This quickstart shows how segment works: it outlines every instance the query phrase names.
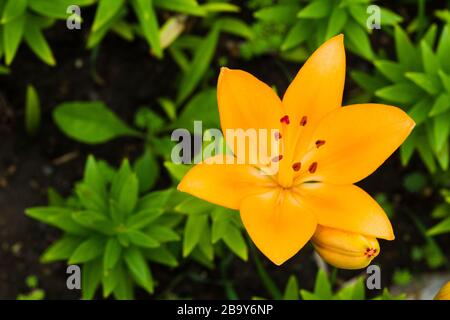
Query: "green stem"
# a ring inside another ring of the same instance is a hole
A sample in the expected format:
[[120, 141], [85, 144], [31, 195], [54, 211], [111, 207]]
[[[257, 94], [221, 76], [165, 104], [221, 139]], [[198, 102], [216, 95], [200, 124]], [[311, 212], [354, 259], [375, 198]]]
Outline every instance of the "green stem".
[[280, 291], [274, 282], [264, 268], [259, 258], [255, 249], [254, 245], [248, 241], [249, 242], [249, 246], [251, 250], [251, 255], [255, 263], [257, 270], [257, 272], [264, 286], [273, 299], [277, 300], [281, 300], [282, 299], [282, 295]]

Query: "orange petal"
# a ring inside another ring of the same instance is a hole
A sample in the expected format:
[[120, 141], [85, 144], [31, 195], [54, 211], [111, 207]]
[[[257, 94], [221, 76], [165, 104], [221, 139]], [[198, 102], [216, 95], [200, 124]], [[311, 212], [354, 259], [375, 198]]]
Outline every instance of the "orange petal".
[[[379, 104], [363, 104], [344, 107], [337, 110], [322, 120], [314, 133], [309, 146], [310, 152], [301, 160], [307, 169], [316, 162], [316, 170], [312, 174], [304, 170], [302, 180], [315, 180], [338, 184], [351, 184], [365, 178], [378, 168], [403, 142], [413, 129], [415, 123], [405, 112], [398, 108]], [[317, 148], [317, 141], [323, 141], [323, 145]]]
[[303, 204], [316, 215], [319, 225], [325, 226], [374, 237], [389, 240], [394, 240], [393, 230], [390, 222], [384, 211], [372, 197], [368, 195], [365, 191], [354, 185], [333, 185], [322, 183], [306, 183], [294, 188], [299, 202]]
[[[288, 88], [283, 98], [282, 102], [284, 111], [291, 119], [291, 123], [287, 128], [285, 143], [286, 154], [288, 161], [285, 162], [288, 168], [296, 161], [292, 157], [301, 152], [306, 146], [304, 142], [308, 142], [314, 128], [324, 116], [341, 106], [345, 79], [345, 72], [346, 66], [345, 51], [343, 41], [343, 35], [338, 35], [327, 41], [315, 51], [302, 67], [293, 81]], [[285, 173], [293, 173], [285, 168]], [[290, 180], [291, 176], [284, 179]]]
[[[239, 164], [235, 164], [235, 159], [230, 156], [224, 156], [220, 155], [205, 160], [204, 162], [193, 167], [183, 178], [177, 187], [179, 191], [185, 192], [204, 200], [216, 204], [233, 209], [239, 209], [240, 202], [245, 196], [266, 191], [268, 187], [273, 186], [273, 183], [268, 176], [262, 175], [258, 169], [247, 165]], [[216, 164], [222, 160], [223, 164]]]
[[[237, 138], [227, 139], [227, 129], [255, 130], [260, 129], [268, 129], [267, 135], [267, 139], [261, 140], [265, 143], [264, 147], [267, 148], [274, 140], [274, 132], [270, 132], [271, 129], [281, 133], [281, 121], [282, 115], [281, 101], [272, 88], [245, 71], [222, 68], [219, 76], [217, 93], [220, 119], [222, 130], [228, 144], [235, 155], [243, 159], [247, 159], [244, 163], [257, 164], [248, 160], [249, 154], [258, 152], [259, 140], [261, 139], [258, 131], [255, 141], [247, 140], [246, 144], [246, 148], [237, 153]], [[268, 155], [262, 159], [256, 163], [262, 162], [279, 154], [278, 146], [272, 155]]]
[[247, 197], [242, 202], [240, 212], [243, 223], [251, 238], [260, 251], [274, 263], [280, 265], [297, 253], [309, 240], [312, 236], [316, 227], [316, 217], [298, 203], [290, 191], [280, 189], [276, 189], [262, 194]]
[[281, 101], [272, 88], [245, 71], [228, 69], [224, 67], [221, 70], [218, 81], [218, 90], [217, 94], [221, 125], [224, 132], [227, 128], [235, 129], [239, 128], [244, 129], [253, 128], [257, 129], [261, 128], [272, 129], [280, 128], [281, 108]]

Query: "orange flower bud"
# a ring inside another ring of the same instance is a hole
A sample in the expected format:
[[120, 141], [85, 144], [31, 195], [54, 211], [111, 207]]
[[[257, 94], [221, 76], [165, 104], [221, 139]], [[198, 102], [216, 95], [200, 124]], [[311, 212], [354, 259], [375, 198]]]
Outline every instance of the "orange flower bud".
[[434, 299], [437, 300], [450, 300], [450, 281], [448, 281], [440, 290], [437, 294]]
[[318, 254], [328, 263], [336, 267], [344, 269], [359, 269], [364, 268], [369, 265], [372, 260], [379, 254], [380, 250], [378, 242], [376, 238], [332, 228], [321, 226], [319, 224], [312, 239], [313, 244]]

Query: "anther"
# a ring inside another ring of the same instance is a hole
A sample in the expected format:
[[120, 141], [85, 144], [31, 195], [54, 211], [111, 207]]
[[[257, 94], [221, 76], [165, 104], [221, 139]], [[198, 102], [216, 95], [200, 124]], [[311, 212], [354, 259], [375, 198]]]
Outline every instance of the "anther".
[[290, 122], [289, 116], [288, 115], [286, 115], [284, 116], [280, 119], [281, 124], [282, 123], [289, 124]]
[[306, 126], [307, 122], [307, 117], [305, 116], [303, 116], [300, 122], [300, 126]]
[[325, 144], [325, 140], [317, 140], [315, 143], [317, 148], [318, 148], [324, 145]]
[[274, 135], [275, 140], [278, 140], [282, 138], [282, 136], [280, 132], [275, 132]]
[[292, 167], [294, 171], [299, 171], [301, 168], [301, 163], [299, 162], [297, 162], [293, 164]]
[[315, 173], [317, 169], [317, 164], [318, 166], [317, 162], [313, 162], [310, 166], [308, 170], [310, 173]]
[[277, 162], [283, 159], [283, 155], [279, 155], [277, 156], [276, 156], [272, 158], [272, 162]]

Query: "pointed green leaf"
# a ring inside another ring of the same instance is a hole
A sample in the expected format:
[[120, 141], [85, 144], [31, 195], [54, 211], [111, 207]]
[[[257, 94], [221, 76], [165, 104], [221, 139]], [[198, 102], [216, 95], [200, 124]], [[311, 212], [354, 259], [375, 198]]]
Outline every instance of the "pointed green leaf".
[[117, 12], [121, 10], [125, 3], [125, 0], [99, 0], [97, 7], [92, 29], [93, 33], [105, 25], [108, 21], [114, 17]]
[[80, 244], [70, 257], [69, 264], [75, 264], [84, 263], [93, 260], [101, 255], [105, 247], [105, 243], [103, 239], [98, 237], [91, 237]]
[[157, 17], [154, 9], [152, 0], [131, 0], [132, 5], [135, 13], [138, 18], [140, 25], [144, 35], [152, 50], [156, 57], [161, 58], [163, 55], [160, 43], [159, 34], [159, 29]]
[[201, 215], [189, 215], [186, 224], [184, 231], [183, 246], [183, 257], [187, 257], [192, 251], [196, 247], [200, 240], [200, 236], [207, 226], [208, 222], [208, 217], [205, 213]]
[[105, 271], [109, 269], [113, 269], [116, 265], [120, 258], [122, 250], [122, 248], [120, 244], [117, 239], [113, 238], [111, 238], [107, 241], [103, 258], [103, 267]]
[[41, 115], [40, 106], [40, 102], [39, 97], [36, 90], [33, 85], [28, 85], [27, 90], [26, 96], [25, 115], [25, 126], [28, 134], [34, 136], [38, 130], [40, 126]]
[[96, 260], [92, 261], [83, 264], [82, 271], [82, 298], [85, 300], [91, 300], [94, 296], [98, 286], [101, 281], [102, 275], [101, 258]]
[[140, 286], [147, 290], [150, 294], [153, 293], [154, 288], [154, 284], [150, 269], [142, 253], [138, 248], [134, 247], [130, 247], [125, 251], [124, 256], [125, 262], [133, 277]]
[[7, 0], [5, 7], [4, 5], [2, 17], [0, 24], [6, 24], [23, 15], [25, 12], [27, 5], [28, 0]]
[[26, 19], [25, 20], [25, 15], [23, 15], [5, 24], [3, 28], [3, 36], [5, 55], [5, 59], [6, 65], [10, 65], [14, 58], [19, 47], [24, 32]]
[[299, 294], [298, 280], [297, 279], [294, 275], [291, 275], [288, 280], [287, 287], [286, 285], [285, 291], [283, 296], [283, 300], [298, 300], [300, 299]]
[[70, 236], [65, 236], [58, 240], [53, 243], [45, 250], [40, 259], [40, 263], [47, 263], [56, 261], [69, 259], [73, 253], [80, 244], [82, 240], [78, 237]]

